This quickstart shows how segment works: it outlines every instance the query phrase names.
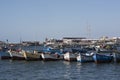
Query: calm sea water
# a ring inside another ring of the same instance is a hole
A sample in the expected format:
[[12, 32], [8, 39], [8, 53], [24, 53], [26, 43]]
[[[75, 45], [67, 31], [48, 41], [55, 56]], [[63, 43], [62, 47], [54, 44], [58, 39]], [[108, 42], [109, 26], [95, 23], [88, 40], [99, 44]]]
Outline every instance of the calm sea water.
[[50, 61], [46, 62], [42, 61], [17, 61], [5, 60], [1, 60], [0, 63], [0, 80], [119, 80], [120, 76], [120, 64], [111, 63], [109, 64], [103, 64], [87, 63], [82, 64], [78, 62], [74, 62], [60, 61]]

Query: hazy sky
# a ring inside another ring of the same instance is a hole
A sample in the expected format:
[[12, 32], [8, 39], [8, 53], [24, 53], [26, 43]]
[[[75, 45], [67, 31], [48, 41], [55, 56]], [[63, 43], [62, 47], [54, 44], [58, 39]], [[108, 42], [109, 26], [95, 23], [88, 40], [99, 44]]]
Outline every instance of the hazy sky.
[[105, 35], [110, 37], [117, 36], [117, 37], [120, 36], [120, 0], [0, 0], [0, 40], [6, 41], [4, 40], [8, 39], [11, 42], [19, 42], [21, 37], [22, 40], [32, 41], [36, 40], [39, 41], [43, 41], [46, 37], [49, 38], [53, 38], [62, 39], [62, 37], [83, 37], [98, 38]]

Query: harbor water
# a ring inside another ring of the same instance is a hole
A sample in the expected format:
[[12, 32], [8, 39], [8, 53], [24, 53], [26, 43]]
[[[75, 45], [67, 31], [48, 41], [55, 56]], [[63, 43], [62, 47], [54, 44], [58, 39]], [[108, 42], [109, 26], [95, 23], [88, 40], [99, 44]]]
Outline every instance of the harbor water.
[[119, 80], [120, 72], [120, 64], [116, 63], [107, 63], [103, 64], [87, 63], [82, 64], [78, 62], [74, 62], [60, 61], [17, 61], [5, 60], [1, 60], [0, 63], [0, 80]]

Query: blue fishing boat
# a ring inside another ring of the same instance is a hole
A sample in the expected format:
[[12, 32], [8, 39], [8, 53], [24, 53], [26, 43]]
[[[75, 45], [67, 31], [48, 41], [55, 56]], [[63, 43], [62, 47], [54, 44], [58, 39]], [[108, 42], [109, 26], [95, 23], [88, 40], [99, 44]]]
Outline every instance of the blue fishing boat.
[[8, 52], [0, 51], [0, 59], [10, 59], [10, 56]]
[[93, 56], [92, 54], [86, 55], [88, 54], [83, 54], [79, 53], [77, 57], [77, 61], [83, 63], [90, 62], [94, 62], [92, 55]]
[[107, 63], [112, 61], [113, 60], [113, 56], [112, 55], [108, 55], [102, 54], [94, 53], [93, 58], [96, 64], [97, 63]]
[[0, 47], [0, 59], [10, 59], [10, 56], [8, 52], [7, 53], [8, 48], [4, 47]]

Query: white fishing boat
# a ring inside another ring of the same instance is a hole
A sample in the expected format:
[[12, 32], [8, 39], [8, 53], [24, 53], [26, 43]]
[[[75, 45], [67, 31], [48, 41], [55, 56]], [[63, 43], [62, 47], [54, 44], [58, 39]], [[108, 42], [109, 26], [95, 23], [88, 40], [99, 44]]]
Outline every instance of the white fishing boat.
[[77, 61], [76, 56], [77, 58], [77, 54], [70, 52], [68, 52], [64, 54], [64, 60], [69, 61]]
[[9, 50], [8, 53], [9, 53], [12, 60], [24, 60], [25, 58], [23, 54], [23, 51], [21, 51]]
[[41, 56], [43, 60], [47, 61], [51, 61], [63, 59], [63, 57], [55, 53], [56, 54], [46, 53], [41, 53]]

